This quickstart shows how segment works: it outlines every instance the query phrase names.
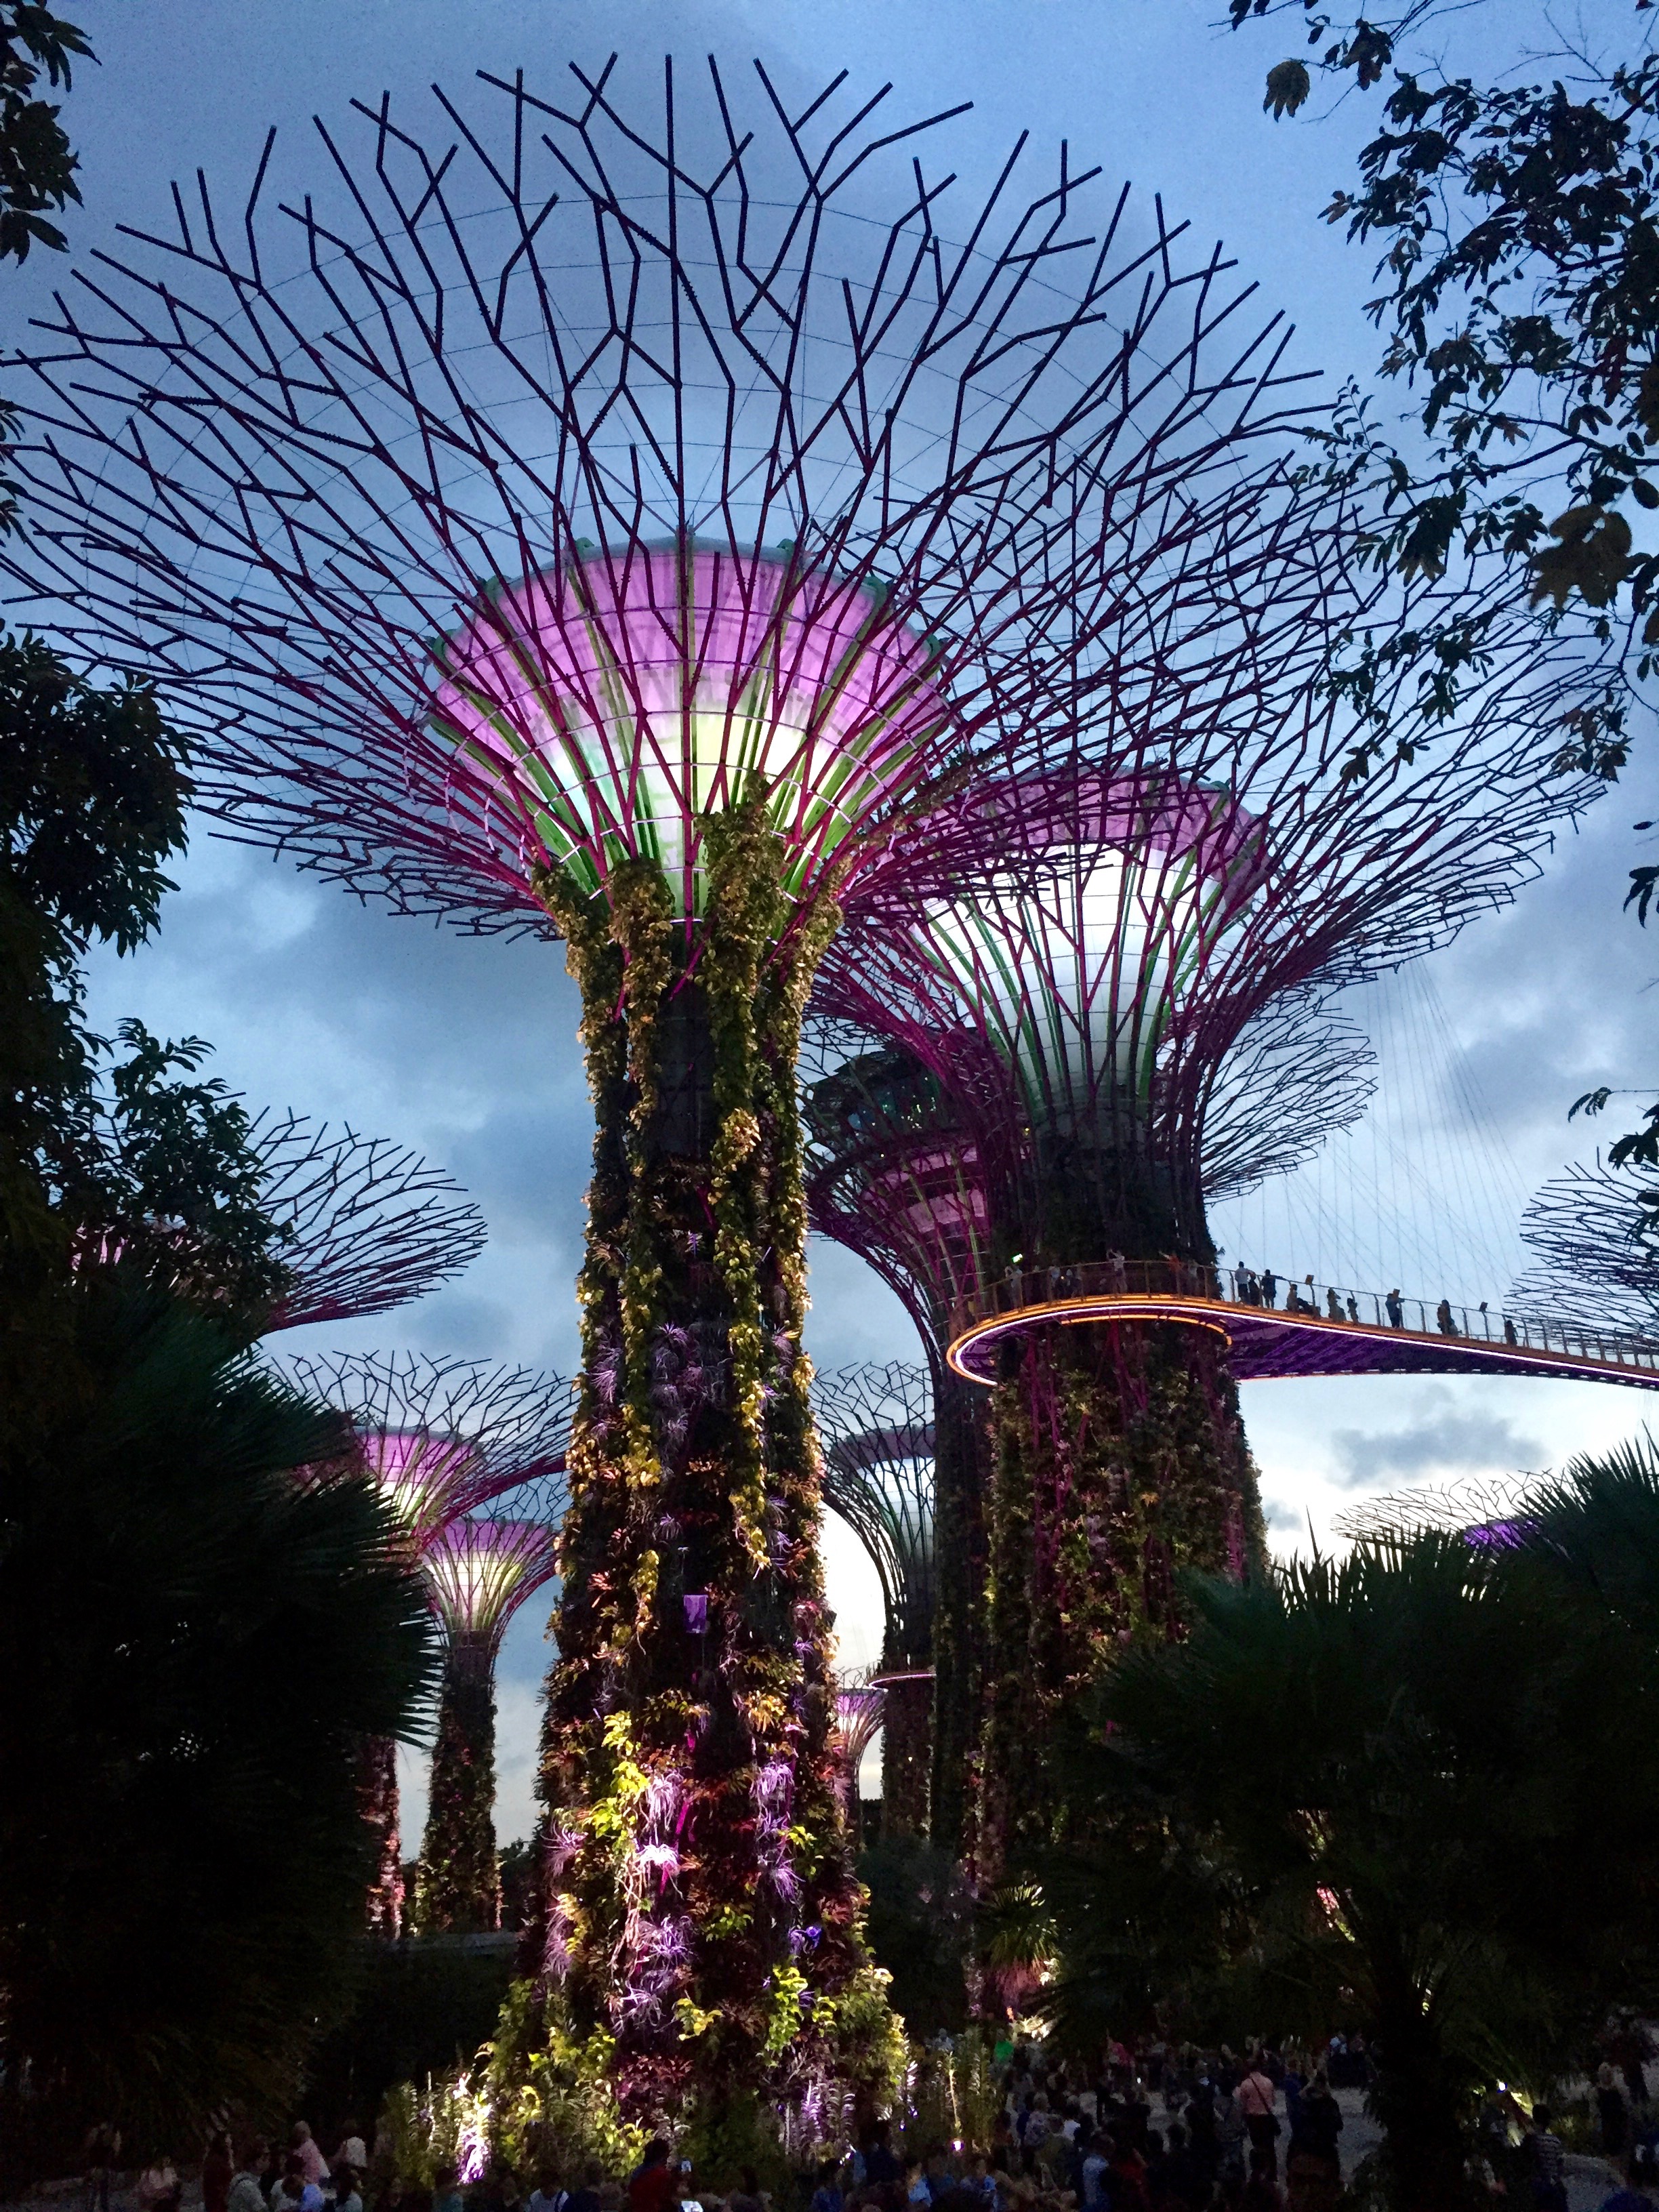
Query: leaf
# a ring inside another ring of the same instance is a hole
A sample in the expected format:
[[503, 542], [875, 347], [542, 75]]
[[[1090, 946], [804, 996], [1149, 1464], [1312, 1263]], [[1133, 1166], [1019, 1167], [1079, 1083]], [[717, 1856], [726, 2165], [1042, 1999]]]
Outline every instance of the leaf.
[[1275, 120], [1297, 112], [1310, 96], [1312, 83], [1307, 66], [1298, 59], [1289, 58], [1275, 65], [1267, 74], [1263, 109], [1271, 112]]

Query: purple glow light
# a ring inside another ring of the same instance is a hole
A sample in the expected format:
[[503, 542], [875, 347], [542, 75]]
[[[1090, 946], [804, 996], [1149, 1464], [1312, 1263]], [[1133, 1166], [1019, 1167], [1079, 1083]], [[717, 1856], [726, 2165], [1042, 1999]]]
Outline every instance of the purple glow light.
[[707, 1632], [708, 1623], [709, 1600], [706, 1593], [684, 1595], [683, 1601], [686, 1631], [690, 1633], [700, 1636]]
[[679, 916], [701, 913], [704, 893], [696, 817], [732, 805], [754, 773], [769, 787], [769, 821], [787, 848], [784, 887], [799, 896], [862, 816], [915, 779], [916, 760], [939, 734], [950, 711], [928, 675], [933, 653], [908, 629], [884, 617], [869, 586], [808, 573], [763, 554], [630, 548], [486, 592], [470, 624], [440, 648], [445, 678], [434, 702], [433, 724], [456, 744], [456, 781], [483, 787], [585, 890], [599, 888], [617, 851], [655, 858], [675, 892]]

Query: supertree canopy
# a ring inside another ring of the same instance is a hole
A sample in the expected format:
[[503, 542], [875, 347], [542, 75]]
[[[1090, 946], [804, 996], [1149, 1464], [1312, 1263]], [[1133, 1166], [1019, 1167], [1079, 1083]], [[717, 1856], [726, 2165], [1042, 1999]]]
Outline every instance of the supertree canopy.
[[551, 1519], [464, 1517], [450, 1522], [422, 1547], [421, 1565], [432, 1607], [444, 1631], [444, 1674], [432, 1765], [428, 1818], [416, 1871], [414, 1920], [419, 1932], [482, 1932], [500, 1927], [501, 1900], [495, 1827], [495, 1666], [507, 1624], [520, 1605], [556, 1576], [559, 1518], [556, 1508]]
[[1537, 1256], [1535, 1264], [1516, 1279], [1510, 1302], [1518, 1312], [1553, 1316], [1604, 1333], [1622, 1330], [1650, 1337], [1659, 1332], [1659, 1197], [1650, 1174], [1598, 1165], [1577, 1165], [1543, 1186], [1534, 1197], [1521, 1223], [1521, 1238]]
[[[419, 1355], [343, 1354], [327, 1358], [295, 1356], [286, 1364], [301, 1389], [349, 1414], [363, 1462], [374, 1476], [415, 1559], [425, 1565], [429, 1553], [452, 1546], [455, 1525], [490, 1501], [562, 1488], [576, 1395], [574, 1386], [554, 1376], [458, 1358], [434, 1359]], [[372, 1931], [396, 1936], [403, 1924], [404, 1908], [394, 1746], [381, 1741], [364, 1748], [364, 1811], [376, 1834], [378, 1872], [370, 1893], [368, 1917]], [[495, 1644], [486, 1637], [485, 1702], [493, 1747], [493, 1693], [488, 1684]], [[465, 1717], [478, 1743], [477, 1700]], [[440, 1589], [428, 1575], [441, 1617], [447, 1620]], [[482, 1809], [488, 1821], [493, 1800], [493, 1748], [491, 1784]], [[479, 1585], [481, 1601], [491, 1588], [487, 1577]], [[447, 1670], [445, 1700], [453, 1704]], [[477, 1803], [468, 1808], [476, 1831]]]
[[711, 67], [702, 90], [629, 104], [576, 70], [561, 98], [498, 84], [476, 114], [446, 99], [429, 144], [383, 106], [282, 204], [269, 144], [239, 221], [202, 204], [77, 290], [29, 371], [14, 462], [33, 501], [27, 571], [72, 637], [157, 673], [199, 738], [199, 790], [239, 833], [410, 911], [565, 938], [599, 1123], [581, 1296], [586, 1352], [546, 1740], [542, 1970], [580, 2026], [616, 2039], [611, 2077], [629, 2108], [763, 2081], [811, 2103], [868, 1989], [834, 1796], [827, 1625], [816, 1549], [819, 1471], [800, 1352], [805, 1232], [793, 1078], [799, 1015], [816, 966], [842, 916], [953, 910], [983, 852], [1018, 875], [1018, 746], [1113, 698], [1167, 626], [1167, 574], [1214, 579], [1205, 620], [1224, 627], [1237, 576], [1293, 573], [1283, 435], [1300, 402], [1278, 322], [1246, 328], [1229, 265], [1068, 160], [1028, 184], [1017, 149], [981, 205], [964, 205], [924, 123], [896, 125], [832, 87], [794, 114], [761, 71], [744, 95]]
[[[151, 1280], [257, 1334], [385, 1311], [421, 1297], [469, 1266], [487, 1242], [483, 1217], [452, 1178], [407, 1149], [299, 1115], [267, 1110], [248, 1122], [245, 1143], [254, 1164], [250, 1208], [258, 1233], [258, 1255], [201, 1204], [203, 1193], [176, 1188], [119, 1209], [89, 1234], [83, 1249], [98, 1261], [134, 1264]], [[125, 1138], [112, 1125], [112, 1145], [119, 1153]]]
[[[1205, 1218], [1207, 1139], [1231, 1058], [1271, 1014], [1422, 953], [1526, 879], [1553, 819], [1585, 794], [1561, 763], [1561, 721], [1585, 676], [1572, 652], [1479, 574], [1391, 592], [1347, 574], [1337, 518], [1316, 498], [1276, 549], [1278, 583], [1259, 567], [1234, 575], [1231, 624], [1212, 618], [1218, 580], [1170, 572], [1170, 632], [1143, 676], [1125, 666], [1112, 697], [1055, 732], [1051, 760], [1024, 774], [1023, 830], [1057, 865], [987, 897], [927, 897], [909, 918], [851, 916], [817, 978], [823, 1014], [885, 1036], [908, 1073], [939, 1087], [958, 1180], [972, 1164], [975, 1267], [1018, 1277], [998, 1297], [1029, 1308], [1029, 1324], [1008, 1335], [994, 1409], [996, 1470], [986, 1545], [990, 1606], [975, 1852], [981, 1873], [996, 1875], [1013, 1847], [1061, 1829], [1084, 1684], [1122, 1640], [1176, 1632], [1179, 1569], [1243, 1573], [1261, 1548], [1260, 1511], [1222, 1334], [1158, 1322], [1046, 1323], [1042, 1308], [1079, 1263], [1180, 1268], [1215, 1257]], [[1300, 1057], [1294, 1085], [1232, 1085], [1223, 1158], [1228, 1174], [1257, 1176], [1286, 1157], [1283, 1125], [1315, 1142], [1333, 1125], [1317, 1096], [1329, 1041]], [[1423, 707], [1406, 647], [1431, 603], [1457, 596], [1480, 622], [1484, 655], [1462, 706], [1420, 744], [1404, 734]], [[1393, 757], [1356, 772], [1364, 724], [1352, 685], [1330, 678], [1364, 635], [1367, 712], [1402, 736]], [[1048, 1744], [1043, 1786], [1029, 1784], [1032, 1747]], [[930, 1137], [929, 1177], [945, 1187]]]
[[260, 1203], [284, 1232], [279, 1256], [287, 1279], [267, 1326], [278, 1330], [380, 1313], [418, 1298], [470, 1266], [487, 1242], [483, 1215], [445, 1172], [386, 1139], [364, 1137], [347, 1127], [337, 1134], [307, 1116], [263, 1114], [253, 1121], [249, 1138], [264, 1164]]
[[923, 1367], [895, 1364], [848, 1368], [816, 1378], [812, 1403], [823, 1450], [825, 1503], [853, 1528], [877, 1572], [884, 1603], [884, 1639], [877, 1684], [883, 1692], [883, 1838], [927, 1832], [936, 1584], [934, 1550], [934, 1429], [930, 1376]]

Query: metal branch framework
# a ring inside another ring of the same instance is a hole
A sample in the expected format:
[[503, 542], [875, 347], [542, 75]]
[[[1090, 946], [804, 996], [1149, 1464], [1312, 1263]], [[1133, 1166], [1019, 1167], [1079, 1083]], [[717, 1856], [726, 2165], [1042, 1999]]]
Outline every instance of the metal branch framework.
[[884, 1626], [879, 1685], [884, 1691], [883, 1836], [926, 1833], [932, 1763], [933, 1648], [936, 1591], [934, 1510], [936, 1440], [931, 1378], [925, 1368], [894, 1363], [842, 1369], [814, 1381], [814, 1412], [824, 1449], [824, 1502], [853, 1528], [877, 1572], [883, 1593]]
[[1424, 1486], [1361, 1501], [1334, 1516], [1332, 1528], [1339, 1537], [1357, 1543], [1386, 1543], [1436, 1531], [1450, 1534], [1465, 1534], [1477, 1539], [1487, 1532], [1499, 1532], [1524, 1511], [1528, 1494], [1538, 1479], [1535, 1475], [1465, 1477], [1444, 1486]]
[[338, 1133], [302, 1115], [266, 1113], [254, 1119], [248, 1139], [264, 1162], [260, 1203], [287, 1233], [279, 1255], [288, 1279], [268, 1327], [277, 1330], [384, 1312], [421, 1297], [468, 1267], [487, 1243], [483, 1216], [447, 1173], [386, 1139], [362, 1136], [347, 1127]]
[[538, 1478], [561, 1476], [569, 1446], [577, 1386], [556, 1376], [479, 1361], [412, 1354], [351, 1353], [322, 1357], [292, 1355], [285, 1364], [298, 1387], [349, 1416], [364, 1457], [416, 1553], [423, 1553], [456, 1520]]
[[882, 1726], [885, 1692], [868, 1683], [854, 1682], [837, 1689], [832, 1742], [839, 1763], [843, 1814], [850, 1831], [856, 1833], [860, 1807], [860, 1778], [863, 1758]]
[[1540, 1188], [1521, 1221], [1521, 1238], [1540, 1261], [1516, 1279], [1509, 1303], [1518, 1314], [1550, 1316], [1609, 1334], [1625, 1330], [1649, 1337], [1659, 1330], [1659, 1196], [1650, 1186], [1651, 1178], [1597, 1164], [1593, 1168], [1577, 1164]]
[[421, 1568], [431, 1605], [453, 1649], [465, 1644], [495, 1659], [509, 1620], [519, 1607], [556, 1575], [557, 1524], [490, 1516], [464, 1516], [448, 1522], [422, 1547]]

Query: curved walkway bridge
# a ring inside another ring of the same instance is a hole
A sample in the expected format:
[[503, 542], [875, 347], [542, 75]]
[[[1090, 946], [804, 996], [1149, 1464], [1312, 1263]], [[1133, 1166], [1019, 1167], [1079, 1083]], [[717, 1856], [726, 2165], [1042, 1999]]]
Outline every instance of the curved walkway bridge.
[[1659, 1389], [1659, 1340], [1627, 1334], [1598, 1334], [1567, 1323], [1401, 1297], [1398, 1292], [1362, 1294], [1304, 1279], [1291, 1284], [1243, 1268], [1224, 1269], [1178, 1261], [1127, 1262], [1115, 1259], [1076, 1267], [1012, 1273], [955, 1310], [948, 1358], [955, 1371], [986, 1385], [996, 1381], [1000, 1347], [1034, 1330], [1055, 1325], [1158, 1321], [1212, 1329], [1227, 1340], [1237, 1380], [1369, 1374], [1511, 1374], [1601, 1381]]

